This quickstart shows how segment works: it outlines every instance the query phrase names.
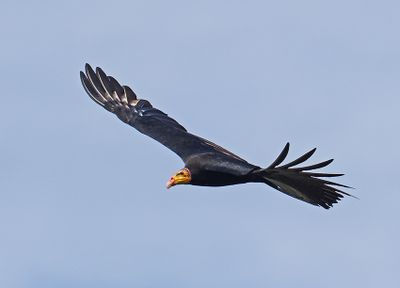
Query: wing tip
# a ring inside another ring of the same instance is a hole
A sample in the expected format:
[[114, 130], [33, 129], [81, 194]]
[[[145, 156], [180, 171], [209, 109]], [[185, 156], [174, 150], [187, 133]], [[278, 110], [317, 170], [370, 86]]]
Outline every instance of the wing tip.
[[275, 170], [276, 174], [272, 173], [266, 176], [266, 179], [271, 181], [277, 175], [285, 175], [285, 177], [275, 179], [298, 190], [303, 194], [307, 196], [305, 200], [300, 197], [296, 197], [295, 193], [291, 193], [290, 189], [277, 189], [294, 197], [314, 205], [329, 209], [336, 203], [346, 196], [349, 196], [358, 199], [357, 197], [339, 189], [341, 187], [350, 189], [354, 189], [353, 187], [321, 179], [325, 177], [336, 177], [343, 176], [343, 173], [322, 173], [314, 170], [325, 167], [332, 163], [335, 160], [333, 158], [319, 163], [307, 166], [300, 167], [296, 166], [303, 163], [306, 161], [316, 152], [317, 148], [313, 148], [306, 153], [289, 163], [282, 165], [280, 165], [286, 157], [289, 147], [289, 142], [287, 142], [284, 148], [275, 161], [269, 167], [261, 170], [267, 171], [270, 170]]
[[80, 71], [80, 78], [82, 82], [82, 85], [84, 85], [84, 79], [86, 79], [86, 74], [82, 71]]
[[87, 76], [89, 76], [90, 71], [91, 72], [94, 72], [91, 66], [87, 63], [85, 65], [85, 71]]

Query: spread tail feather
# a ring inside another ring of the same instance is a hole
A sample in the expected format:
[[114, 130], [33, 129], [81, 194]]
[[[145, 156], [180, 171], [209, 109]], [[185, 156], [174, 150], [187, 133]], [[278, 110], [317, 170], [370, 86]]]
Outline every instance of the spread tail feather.
[[316, 150], [315, 148], [306, 153], [295, 160], [284, 165], [279, 166], [285, 159], [289, 150], [289, 143], [287, 143], [282, 151], [274, 162], [267, 168], [254, 171], [261, 181], [282, 192], [288, 195], [314, 205], [329, 209], [333, 204], [338, 202], [345, 195], [355, 197], [347, 193], [338, 189], [338, 187], [347, 188], [351, 187], [319, 178], [330, 177], [337, 177], [345, 174], [321, 173], [310, 171], [325, 167], [331, 163], [333, 159], [312, 165], [301, 167], [293, 167], [304, 162], [312, 156]]

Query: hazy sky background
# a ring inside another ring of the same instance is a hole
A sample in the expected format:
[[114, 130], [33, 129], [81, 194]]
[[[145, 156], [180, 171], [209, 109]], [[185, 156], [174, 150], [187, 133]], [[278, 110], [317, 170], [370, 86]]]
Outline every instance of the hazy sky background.
[[[400, 192], [398, 187], [400, 83], [400, 5], [398, 1], [50, 1], [3, 1], [0, 13], [1, 50], [0, 177], [0, 287], [14, 288], [113, 287], [325, 287], [398, 287], [400, 260], [399, 206]], [[259, 183], [219, 188], [183, 186], [165, 190], [166, 180], [183, 165], [178, 157], [155, 141], [140, 134], [94, 103], [81, 88], [79, 73], [86, 62], [99, 66], [184, 125], [191, 131], [218, 143], [256, 164], [266, 166], [276, 157], [288, 140], [292, 145], [289, 160], [314, 147], [318, 147], [313, 163], [335, 157], [335, 162], [324, 171], [347, 173], [340, 182], [356, 187], [352, 192], [361, 199], [346, 198], [329, 211], [300, 202]]]

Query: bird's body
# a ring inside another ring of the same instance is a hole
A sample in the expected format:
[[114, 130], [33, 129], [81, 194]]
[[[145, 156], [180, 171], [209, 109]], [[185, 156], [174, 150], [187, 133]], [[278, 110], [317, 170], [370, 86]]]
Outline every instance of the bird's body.
[[207, 186], [224, 186], [250, 182], [252, 178], [252, 172], [258, 168], [260, 168], [245, 161], [233, 158], [229, 158], [222, 154], [213, 152], [206, 153], [198, 154], [191, 157], [186, 161], [185, 165], [191, 172], [192, 181], [191, 182], [192, 185]]
[[149, 101], [137, 98], [136, 94], [127, 86], [122, 86], [113, 78], [105, 74], [100, 68], [96, 68], [96, 72], [86, 63], [86, 73], [81, 72], [81, 80], [86, 91], [93, 100], [109, 111], [117, 115], [119, 119], [135, 128], [140, 132], [156, 140], [177, 154], [185, 164], [184, 168], [171, 177], [167, 184], [168, 188], [178, 184], [189, 184], [203, 186], [223, 186], [251, 182], [259, 182], [267, 184], [272, 187], [291, 196], [315, 205], [328, 209], [345, 195], [350, 195], [336, 188], [347, 186], [321, 179], [319, 177], [334, 177], [344, 175], [338, 174], [318, 173], [311, 171], [329, 165], [333, 159], [305, 167], [293, 167], [309, 159], [315, 151], [314, 149], [295, 160], [284, 165], [280, 165], [287, 156], [289, 148], [289, 142], [275, 161], [267, 169], [252, 164], [240, 157], [210, 141], [188, 132], [183, 126], [163, 112], [151, 105]]

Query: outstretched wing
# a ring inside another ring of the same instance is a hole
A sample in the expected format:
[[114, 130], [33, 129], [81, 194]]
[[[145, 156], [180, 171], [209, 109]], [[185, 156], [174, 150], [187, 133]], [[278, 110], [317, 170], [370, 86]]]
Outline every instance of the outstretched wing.
[[348, 188], [352, 188], [345, 185], [330, 181], [320, 178], [329, 177], [337, 177], [345, 174], [327, 173], [316, 172], [312, 170], [323, 168], [328, 165], [334, 160], [332, 159], [312, 165], [300, 167], [294, 167], [303, 163], [311, 157], [317, 149], [315, 148], [306, 153], [295, 160], [283, 165], [279, 165], [286, 159], [289, 149], [289, 143], [287, 143], [283, 150], [274, 162], [267, 168], [259, 170], [267, 184], [280, 191], [291, 196], [309, 203], [328, 209], [335, 203], [336, 203], [345, 195], [355, 197], [341, 190], [337, 187]]
[[148, 100], [138, 99], [135, 93], [127, 86], [122, 86], [112, 77], [105, 74], [101, 68], [96, 68], [96, 73], [87, 63], [85, 66], [85, 73], [81, 71], [80, 75], [83, 86], [90, 97], [97, 103], [102, 106], [107, 110], [117, 115], [119, 119], [135, 128], [142, 133], [156, 140], [174, 152], [185, 162], [189, 158], [195, 154], [211, 152], [221, 153], [242, 161], [246, 161], [227, 150], [207, 140], [190, 133], [181, 125], [165, 113], [153, 107]]

